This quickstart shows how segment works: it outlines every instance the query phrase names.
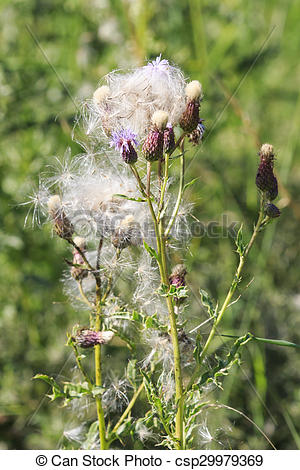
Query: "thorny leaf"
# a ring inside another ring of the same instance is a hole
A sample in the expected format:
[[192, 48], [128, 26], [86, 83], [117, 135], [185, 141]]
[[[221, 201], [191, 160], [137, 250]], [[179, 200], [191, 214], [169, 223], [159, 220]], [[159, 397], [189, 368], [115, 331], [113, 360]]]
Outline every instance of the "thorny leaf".
[[214, 317], [216, 313], [212, 300], [209, 295], [205, 290], [201, 289], [199, 291], [202, 304], [206, 309], [210, 317]]
[[158, 262], [159, 260], [159, 258], [157, 252], [144, 241], [143, 242], [145, 248], [152, 258], [155, 258]]
[[200, 362], [201, 353], [203, 348], [202, 349], [201, 342], [201, 336], [199, 333], [196, 338], [196, 345], [193, 352], [193, 355], [197, 364], [201, 363]]
[[247, 243], [246, 245], [243, 240], [243, 235], [242, 230], [243, 226], [242, 223], [238, 231], [237, 235], [235, 239], [235, 243], [237, 248], [237, 253], [241, 256], [243, 256], [247, 247]]
[[53, 401], [57, 399], [65, 396], [59, 385], [55, 380], [54, 378], [49, 376], [45, 374], [37, 374], [32, 378], [35, 379], [40, 379], [47, 383], [51, 386], [52, 390], [52, 395], [46, 395]]
[[228, 375], [229, 371], [234, 364], [239, 362], [240, 357], [238, 351], [240, 347], [244, 345], [248, 342], [253, 339], [252, 334], [248, 333], [236, 340], [233, 346], [227, 355], [225, 359], [218, 358], [217, 365], [202, 375], [199, 382], [196, 385], [200, 392], [203, 385], [213, 382], [222, 389], [221, 384], [218, 380], [218, 377]]

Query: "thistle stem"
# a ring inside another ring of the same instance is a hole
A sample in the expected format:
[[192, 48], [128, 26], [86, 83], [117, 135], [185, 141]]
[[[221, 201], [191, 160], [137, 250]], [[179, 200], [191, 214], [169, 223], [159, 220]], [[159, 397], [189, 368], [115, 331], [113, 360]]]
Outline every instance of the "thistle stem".
[[118, 429], [126, 418], [132, 409], [137, 399], [142, 391], [144, 387], [144, 384], [143, 381], [135, 392], [127, 407], [118, 421], [114, 427], [112, 431], [112, 434], [114, 434]]
[[[95, 331], [98, 332], [101, 330], [102, 318], [101, 285], [101, 278], [100, 273], [98, 270], [100, 266], [100, 254], [102, 247], [103, 243], [103, 239], [100, 239], [98, 248], [97, 259], [97, 272], [94, 274], [96, 282], [96, 308]], [[98, 420], [100, 447], [101, 450], [106, 450], [108, 447], [106, 437], [106, 430], [104, 412], [102, 405], [102, 401], [101, 396], [95, 396]], [[102, 385], [101, 355], [101, 344], [94, 346], [95, 366], [95, 385], [101, 387]]]
[[190, 390], [198, 376], [204, 359], [206, 355], [208, 349], [216, 333], [218, 326], [222, 319], [227, 308], [228, 307], [235, 292], [240, 279], [240, 276], [244, 266], [249, 253], [251, 249], [260, 230], [264, 217], [264, 205], [265, 199], [263, 195], [261, 195], [260, 202], [260, 207], [258, 219], [253, 231], [251, 238], [244, 253], [240, 257], [239, 263], [237, 268], [232, 282], [223, 304], [213, 325], [209, 335], [203, 348], [200, 355], [199, 362], [187, 386], [187, 391]]
[[184, 184], [185, 162], [184, 157], [184, 143], [182, 140], [181, 144], [182, 154], [180, 158], [180, 177], [179, 190], [177, 200], [167, 228], [165, 232], [165, 237], [167, 238], [172, 228], [177, 216], [181, 202], [183, 194]]

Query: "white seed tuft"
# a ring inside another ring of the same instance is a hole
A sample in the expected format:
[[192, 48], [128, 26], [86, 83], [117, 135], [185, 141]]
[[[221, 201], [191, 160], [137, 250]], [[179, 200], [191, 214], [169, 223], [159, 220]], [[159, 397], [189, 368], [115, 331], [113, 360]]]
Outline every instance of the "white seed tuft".
[[110, 90], [109, 87], [104, 85], [96, 89], [93, 95], [93, 100], [96, 104], [100, 104], [108, 98], [110, 94]]
[[155, 112], [154, 112], [152, 116], [152, 123], [161, 131], [165, 129], [168, 122], [168, 113], [162, 110], [160, 110]]
[[47, 203], [49, 212], [56, 212], [62, 208], [62, 205], [60, 197], [58, 195], [54, 195], [50, 197]]
[[86, 239], [83, 237], [79, 237], [79, 236], [74, 238], [74, 243], [82, 250], [84, 250], [86, 246]]
[[187, 97], [190, 101], [195, 100], [196, 100], [202, 97], [203, 93], [202, 88], [202, 86], [200, 82], [196, 80], [194, 80], [187, 84], [185, 91]]
[[272, 145], [267, 143], [266, 143], [261, 146], [260, 153], [261, 156], [267, 157], [274, 154], [274, 149]]

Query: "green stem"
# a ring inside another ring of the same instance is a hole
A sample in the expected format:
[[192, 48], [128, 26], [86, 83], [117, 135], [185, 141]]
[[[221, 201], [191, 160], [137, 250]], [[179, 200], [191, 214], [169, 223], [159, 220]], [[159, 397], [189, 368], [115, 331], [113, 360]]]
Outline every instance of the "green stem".
[[177, 216], [181, 202], [183, 193], [184, 183], [185, 164], [183, 146], [183, 141], [182, 143], [182, 154], [180, 158], [180, 177], [179, 190], [177, 200], [167, 228], [165, 232], [165, 237], [167, 238], [172, 228]]
[[132, 409], [136, 401], [143, 389], [144, 385], [143, 381], [135, 392], [132, 398], [127, 407], [114, 427], [112, 431], [112, 434], [116, 433], [116, 432], [128, 415]]
[[192, 375], [187, 387], [187, 390], [191, 389], [200, 372], [201, 366], [206, 355], [208, 349], [216, 333], [218, 326], [220, 323], [228, 306], [229, 305], [237, 287], [245, 262], [249, 253], [260, 230], [262, 222], [264, 218], [264, 205], [265, 199], [263, 195], [261, 195], [260, 204], [259, 216], [252, 235], [250, 240], [244, 253], [240, 257], [239, 263], [237, 268], [232, 282], [226, 297], [222, 306], [214, 323], [209, 335], [203, 348], [196, 369]]
[[[165, 285], [169, 286], [169, 280], [166, 257], [166, 240], [164, 236], [164, 230], [163, 219], [160, 219], [161, 210], [163, 209], [163, 205], [168, 176], [168, 168], [169, 156], [166, 154], [165, 165], [165, 171], [157, 217], [155, 214], [152, 203], [150, 193], [147, 194], [140, 179], [138, 172], [135, 166], [131, 165], [132, 171], [137, 180], [141, 193], [147, 200], [153, 221], [155, 231], [158, 259], [158, 265], [161, 278], [161, 282]], [[174, 306], [171, 297], [166, 296], [166, 300], [169, 314], [170, 326], [170, 332], [173, 346], [175, 385], [175, 394], [177, 407], [176, 422], [176, 431], [177, 449], [183, 449], [183, 431], [184, 409], [184, 402], [181, 367], [180, 352], [176, 321], [176, 316], [174, 310]]]
[[[102, 320], [102, 313], [101, 290], [101, 278], [99, 270], [100, 262], [100, 252], [102, 248], [103, 243], [103, 239], [100, 239], [99, 244], [97, 256], [97, 272], [94, 274], [96, 282], [96, 308], [95, 331], [98, 332], [101, 330]], [[102, 405], [102, 400], [100, 395], [95, 398], [96, 404], [98, 420], [100, 447], [101, 450], [105, 450], [109, 447], [107, 445], [106, 434], [106, 430], [104, 412]], [[101, 344], [94, 346], [95, 366], [95, 385], [101, 387], [102, 385], [101, 355]]]

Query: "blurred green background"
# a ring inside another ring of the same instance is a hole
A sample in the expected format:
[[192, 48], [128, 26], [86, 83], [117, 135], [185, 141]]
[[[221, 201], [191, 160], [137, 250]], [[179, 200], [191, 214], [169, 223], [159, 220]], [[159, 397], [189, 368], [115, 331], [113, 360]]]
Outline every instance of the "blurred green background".
[[[243, 221], [247, 236], [256, 217], [257, 193], [254, 183], [259, 143], [269, 142], [274, 145], [278, 156], [276, 166], [280, 182], [279, 204], [283, 215], [261, 235], [245, 271], [241, 300], [229, 310], [223, 324], [223, 332], [241, 335], [248, 330], [259, 336], [284, 339], [300, 343], [300, 296], [299, 273], [300, 170], [299, 151], [300, 101], [300, 3], [296, 0], [187, 0], [18, 0], [1, 0], [0, 31], [0, 123], [1, 127], [0, 160], [1, 169], [0, 244], [1, 281], [0, 286], [0, 447], [4, 449], [56, 448], [62, 441], [62, 435], [67, 426], [65, 414], [44, 396], [47, 391], [46, 385], [30, 380], [35, 373], [42, 372], [62, 378], [69, 376], [73, 362], [65, 345], [65, 330], [78, 319], [78, 313], [68, 305], [60, 280], [64, 266], [65, 244], [60, 240], [52, 239], [49, 228], [23, 228], [28, 207], [18, 205], [25, 201], [37, 182], [39, 173], [70, 145], [74, 154], [81, 150], [70, 138], [76, 109], [66, 90], [78, 100], [91, 96], [101, 76], [115, 68], [140, 64], [160, 54], [179, 65], [188, 77], [202, 81], [205, 92], [202, 113], [207, 129], [205, 142], [199, 151], [191, 150], [187, 179], [201, 177], [188, 196], [195, 204], [194, 213], [201, 221], [220, 220], [225, 213], [230, 221]], [[224, 382], [224, 391], [214, 391], [214, 399], [243, 412], [259, 426], [279, 449], [300, 449], [300, 356], [299, 351], [251, 343], [244, 351], [242, 364]], [[206, 319], [197, 294], [199, 286], [221, 301], [229, 285], [236, 261], [230, 238], [194, 238], [186, 260], [192, 292], [192, 314], [195, 319]], [[258, 449], [269, 448], [268, 443], [249, 421], [234, 411], [213, 411], [214, 427], [227, 429], [225, 447]], [[227, 345], [216, 339], [221, 352]], [[36, 37], [41, 48], [34, 42], [28, 27]], [[253, 276], [254, 280], [248, 290], [243, 290]], [[64, 88], [57, 75], [66, 83]]]

